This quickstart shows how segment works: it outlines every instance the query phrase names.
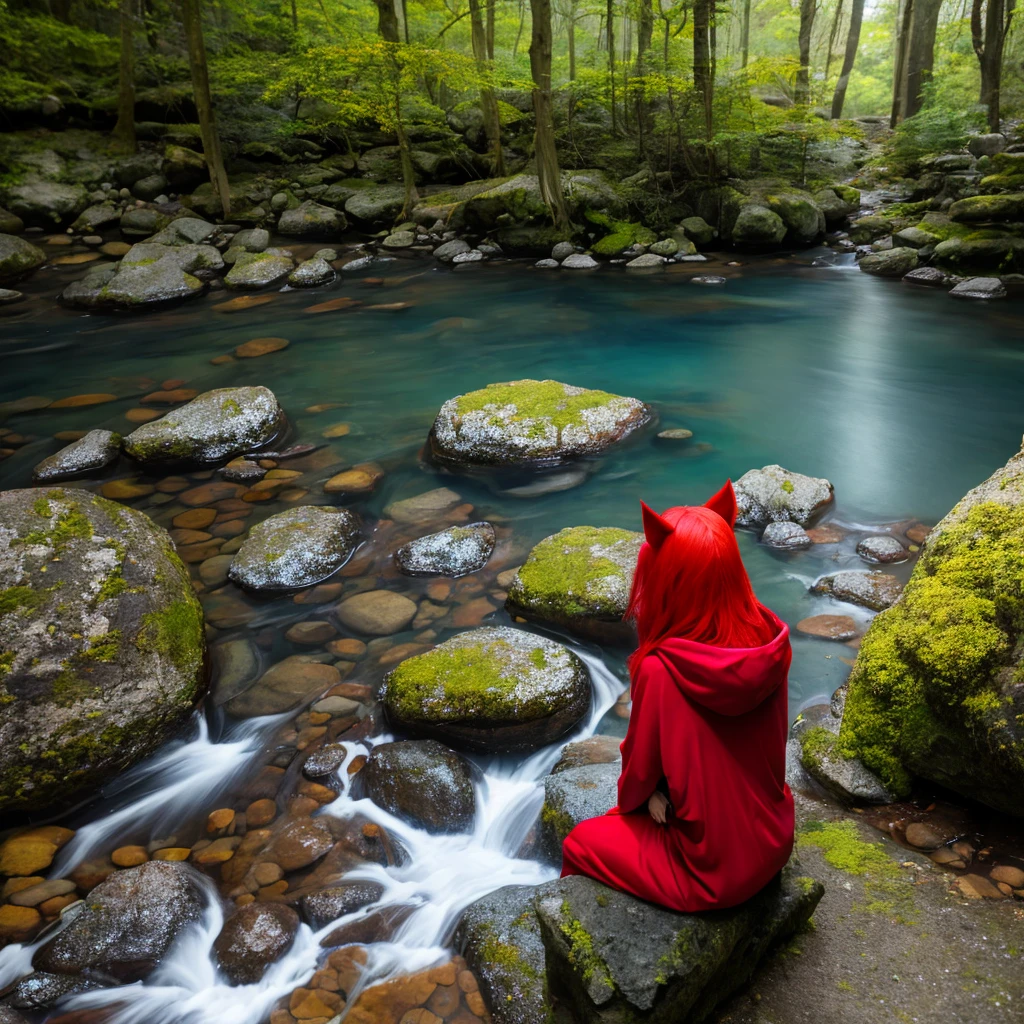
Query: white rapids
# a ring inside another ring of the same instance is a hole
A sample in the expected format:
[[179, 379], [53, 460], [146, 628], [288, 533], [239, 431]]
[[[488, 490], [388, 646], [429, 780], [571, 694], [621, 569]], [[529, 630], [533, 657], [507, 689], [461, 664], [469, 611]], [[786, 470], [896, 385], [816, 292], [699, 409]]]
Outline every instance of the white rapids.
[[[338, 927], [390, 906], [414, 907], [390, 941], [372, 944], [357, 990], [349, 994], [348, 1007], [365, 986], [443, 962], [451, 954], [446, 947], [466, 906], [506, 885], [537, 885], [557, 876], [553, 867], [516, 857], [543, 803], [542, 778], [551, 770], [565, 743], [591, 735], [624, 686], [597, 656], [575, 648], [588, 667], [593, 685], [591, 712], [571, 735], [517, 762], [508, 756], [474, 760], [482, 773], [476, 785], [477, 811], [472, 833], [434, 836], [395, 818], [366, 799], [352, 799], [345, 764], [337, 772], [340, 796], [318, 813], [344, 818], [359, 816], [380, 825], [400, 842], [408, 855], [403, 866], [362, 865], [345, 876], [347, 880], [371, 880], [385, 887], [379, 901], [327, 924], [317, 932], [302, 924], [291, 948], [255, 985], [233, 986], [217, 969], [211, 950], [223, 923], [223, 909], [212, 882], [208, 884], [208, 902], [202, 920], [179, 937], [159, 967], [142, 983], [84, 993], [65, 1001], [62, 1010], [115, 1007], [108, 1024], [259, 1024], [276, 1002], [310, 979], [323, 952], [319, 942]], [[206, 751], [216, 762], [187, 758], [191, 745], [169, 750], [144, 768], [152, 790], [143, 798], [80, 832], [61, 856], [64, 870], [105, 844], [143, 812], [152, 825], [167, 823], [166, 815], [152, 810], [167, 801], [168, 792], [195, 797], [197, 772], [210, 770], [205, 792], [211, 796], [225, 787], [225, 774], [235, 777], [262, 746], [268, 720], [263, 718], [221, 744], [207, 744]], [[35, 946], [14, 945], [0, 951], [0, 988], [27, 973]], [[383, 734], [350, 751], [350, 758], [392, 738]], [[184, 755], [191, 767], [180, 765]], [[219, 770], [219, 784], [211, 779]]]

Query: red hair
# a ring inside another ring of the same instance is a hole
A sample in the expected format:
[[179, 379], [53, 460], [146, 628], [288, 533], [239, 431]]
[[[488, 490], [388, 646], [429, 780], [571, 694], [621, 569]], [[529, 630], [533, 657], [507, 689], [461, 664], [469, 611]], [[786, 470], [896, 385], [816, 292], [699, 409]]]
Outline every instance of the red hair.
[[640, 645], [629, 660], [631, 675], [659, 644], [670, 638], [680, 638], [720, 647], [749, 648], [761, 646], [773, 639], [776, 630], [763, 613], [746, 572], [733, 531], [737, 505], [730, 481], [704, 506], [677, 506], [659, 515], [642, 503], [645, 540], [640, 550], [626, 617], [635, 621]]

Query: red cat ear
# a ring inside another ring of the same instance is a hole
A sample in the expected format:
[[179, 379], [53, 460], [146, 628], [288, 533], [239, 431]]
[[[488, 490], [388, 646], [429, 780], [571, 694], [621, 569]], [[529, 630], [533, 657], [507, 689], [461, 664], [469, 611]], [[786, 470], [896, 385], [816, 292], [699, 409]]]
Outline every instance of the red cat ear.
[[727, 480], [724, 486], [711, 498], [705, 503], [705, 507], [715, 512], [725, 520], [730, 527], [734, 526], [737, 514], [737, 502], [731, 481]]
[[654, 549], [658, 549], [673, 532], [673, 527], [662, 517], [641, 501], [643, 527], [646, 540]]

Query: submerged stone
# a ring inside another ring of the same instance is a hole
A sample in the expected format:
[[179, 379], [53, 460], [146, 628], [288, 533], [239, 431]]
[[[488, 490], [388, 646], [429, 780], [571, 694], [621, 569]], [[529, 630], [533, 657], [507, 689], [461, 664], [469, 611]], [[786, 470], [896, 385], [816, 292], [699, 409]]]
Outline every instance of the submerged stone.
[[188, 716], [204, 689], [204, 620], [189, 577], [166, 532], [141, 513], [79, 489], [41, 488], [0, 492], [0, 724], [0, 809], [29, 808], [35, 813], [74, 802], [82, 793], [92, 794], [112, 774], [155, 750]]
[[523, 380], [497, 384], [447, 400], [437, 415], [429, 439], [433, 456], [441, 462], [457, 465], [508, 465], [556, 462], [602, 452], [649, 423], [653, 417], [651, 410], [639, 400], [572, 386], [551, 380]]
[[452, 577], [459, 577], [479, 570], [486, 564], [495, 546], [495, 529], [487, 522], [478, 522], [460, 526], [454, 526], [447, 529], [407, 543], [395, 552], [395, 561], [401, 571], [409, 575], [434, 575]]
[[106, 467], [116, 460], [120, 453], [121, 435], [110, 430], [90, 430], [86, 435], [38, 463], [33, 470], [33, 481], [41, 483], [49, 483], [67, 479]]
[[232, 581], [252, 590], [276, 590], [306, 587], [320, 582], [334, 573], [348, 560], [359, 541], [359, 519], [348, 510], [329, 506], [302, 506], [272, 516], [252, 528], [231, 563], [228, 575]]
[[736, 524], [740, 526], [765, 526], [772, 521], [791, 521], [805, 527], [830, 505], [834, 497], [832, 484], [824, 478], [815, 478], [792, 472], [776, 464], [748, 471], [734, 484], [738, 510]]
[[636, 561], [643, 538], [642, 534], [621, 529], [582, 526], [567, 528], [547, 538], [534, 547], [509, 587], [506, 607], [510, 614], [560, 627], [594, 640], [629, 644], [635, 637], [632, 626], [624, 622]]
[[391, 722], [413, 734], [438, 739], [457, 748], [484, 753], [526, 752], [551, 742], [571, 729], [589, 709], [591, 690], [589, 675], [583, 662], [569, 648], [548, 639], [509, 627], [485, 627], [457, 635], [429, 652], [407, 659], [385, 677], [380, 698]]

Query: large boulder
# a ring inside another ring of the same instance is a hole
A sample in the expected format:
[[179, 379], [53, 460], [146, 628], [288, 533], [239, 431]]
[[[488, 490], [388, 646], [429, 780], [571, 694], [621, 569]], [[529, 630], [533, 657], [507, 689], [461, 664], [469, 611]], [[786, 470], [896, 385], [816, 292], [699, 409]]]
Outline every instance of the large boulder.
[[390, 227], [405, 205], [405, 189], [399, 185], [385, 185], [377, 187], [358, 190], [344, 202], [344, 210], [350, 217], [369, 226]]
[[433, 834], [468, 832], [472, 830], [476, 808], [472, 769], [462, 757], [434, 739], [400, 741], [376, 745], [353, 781], [355, 794], [367, 797], [384, 810]]
[[294, 208], [284, 211], [279, 218], [277, 230], [280, 235], [317, 239], [336, 239], [347, 227], [347, 221], [344, 214], [333, 208], [311, 201], [307, 201]]
[[1024, 559], [1024, 451], [967, 494], [930, 533], [900, 601], [876, 617], [863, 640], [850, 680], [840, 735], [840, 751], [847, 756], [858, 756], [900, 797], [909, 792], [911, 776], [919, 775], [1011, 815], [1024, 816], [1024, 690], [1019, 681], [1024, 623], [1020, 613]]
[[756, 246], [767, 245], [776, 245], [782, 242], [786, 235], [787, 229], [781, 217], [766, 206], [750, 202], [742, 207], [733, 225], [731, 234], [733, 242], [742, 245]]
[[528, 379], [492, 385], [445, 401], [435, 420], [429, 440], [434, 458], [448, 465], [504, 465], [556, 463], [578, 457], [598, 454], [648, 424], [653, 417], [651, 410], [637, 399], [572, 386], [552, 380], [537, 381]]
[[93, 234], [112, 224], [119, 222], [121, 218], [121, 211], [113, 202], [105, 201], [105, 202], [89, 206], [78, 216], [71, 226], [73, 231], [85, 234]]
[[258, 983], [271, 965], [282, 957], [291, 945], [299, 926], [299, 917], [296, 911], [282, 903], [256, 902], [238, 908], [226, 919], [212, 949], [219, 967], [233, 983], [247, 985]]
[[834, 500], [834, 487], [827, 479], [811, 477], [789, 471], [778, 465], [771, 465], [747, 471], [735, 484], [737, 507], [737, 526], [764, 526], [773, 521], [790, 521], [805, 527], [821, 514]]
[[953, 221], [963, 223], [979, 223], [1024, 221], [1024, 191], [1011, 194], [975, 196], [957, 200], [949, 207], [948, 214]]
[[203, 691], [205, 642], [202, 613], [187, 571], [175, 553], [168, 534], [141, 513], [79, 489], [41, 488], [0, 492], [0, 808], [27, 808], [37, 813], [47, 808], [70, 804], [83, 793], [91, 795], [104, 780], [151, 752], [178, 728]]
[[183, 146], [171, 144], [165, 148], [161, 171], [175, 191], [186, 191], [197, 186], [207, 178], [208, 174], [205, 158], [202, 154]]
[[635, 637], [631, 624], [624, 623], [637, 558], [643, 539], [642, 534], [617, 528], [580, 526], [566, 528], [542, 541], [533, 548], [508, 590], [506, 608], [513, 615], [567, 629], [574, 633], [600, 642], [631, 643]]
[[916, 249], [906, 246], [902, 246], [876, 252], [870, 253], [862, 258], [857, 265], [861, 271], [875, 276], [892, 277], [901, 277], [917, 267], [919, 258]]
[[108, 430], [97, 429], [90, 431], [81, 438], [41, 461], [33, 468], [33, 480], [38, 483], [53, 483], [102, 469], [114, 462], [120, 454], [121, 435]]
[[277, 251], [268, 250], [260, 253], [245, 252], [238, 254], [233, 266], [223, 280], [228, 289], [243, 290], [254, 290], [264, 288], [279, 282], [286, 277], [294, 269], [294, 262], [292, 258]]
[[538, 830], [536, 851], [539, 857], [557, 866], [561, 864], [562, 844], [570, 832], [582, 821], [601, 816], [618, 803], [618, 781], [621, 771], [621, 760], [611, 762], [582, 765], [565, 769], [544, 778], [544, 800]]
[[385, 677], [380, 697], [390, 721], [411, 734], [439, 739], [457, 748], [484, 753], [528, 751], [552, 742], [570, 730], [589, 710], [591, 691], [589, 675], [583, 662], [571, 650], [551, 640], [509, 627], [486, 627], [459, 634], [430, 651], [405, 660]]
[[114, 873], [90, 892], [88, 899], [66, 927], [36, 951], [32, 961], [35, 970], [62, 975], [104, 976], [122, 983], [134, 982], [145, 976], [159, 963], [183, 928], [198, 921], [206, 904], [204, 879], [188, 864], [162, 861], [150, 861], [139, 866]]
[[359, 519], [349, 510], [331, 506], [302, 506], [273, 515], [252, 528], [231, 562], [228, 574], [231, 580], [251, 590], [280, 590], [306, 587], [320, 582], [333, 574], [348, 560], [357, 545], [359, 536]]
[[51, 181], [31, 180], [8, 189], [6, 206], [27, 225], [51, 229], [69, 224], [89, 205], [88, 193], [82, 184], [63, 184]]
[[15, 282], [46, 262], [46, 255], [41, 249], [22, 238], [9, 234], [0, 234], [0, 282]]
[[496, 538], [493, 526], [485, 521], [452, 527], [409, 542], [398, 549], [394, 556], [396, 564], [402, 572], [408, 575], [435, 575], [456, 578], [479, 570], [487, 563], [494, 549]]
[[142, 425], [124, 438], [124, 449], [131, 457], [149, 465], [179, 462], [215, 463], [264, 446], [274, 439], [285, 427], [285, 416], [274, 395], [267, 387], [218, 388], [205, 393], [158, 419]]

